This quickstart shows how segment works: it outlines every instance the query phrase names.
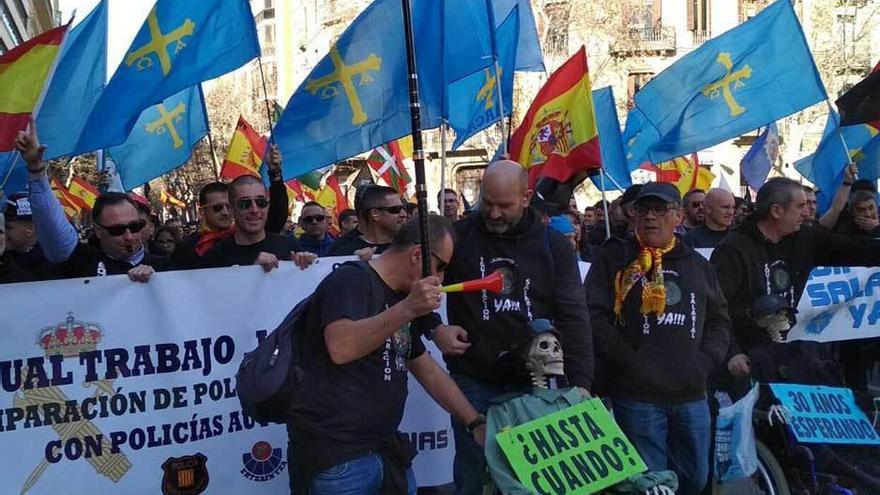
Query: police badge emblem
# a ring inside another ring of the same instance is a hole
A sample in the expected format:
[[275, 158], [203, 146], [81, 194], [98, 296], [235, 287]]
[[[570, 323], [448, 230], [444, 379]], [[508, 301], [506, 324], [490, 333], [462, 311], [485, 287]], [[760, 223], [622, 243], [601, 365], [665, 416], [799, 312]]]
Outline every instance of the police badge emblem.
[[209, 482], [209, 475], [206, 465], [207, 457], [201, 453], [196, 453], [195, 455], [179, 457], [169, 457], [161, 466], [163, 470], [162, 489], [162, 495], [200, 495], [207, 489]]

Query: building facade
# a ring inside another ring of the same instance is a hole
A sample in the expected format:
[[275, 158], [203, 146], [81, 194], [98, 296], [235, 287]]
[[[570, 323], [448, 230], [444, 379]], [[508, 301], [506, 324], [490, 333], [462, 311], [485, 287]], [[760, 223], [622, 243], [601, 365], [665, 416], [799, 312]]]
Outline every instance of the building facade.
[[0, 49], [0, 53], [4, 53], [13, 47], [35, 36], [60, 24], [58, 17], [57, 0], [1, 0], [0, 5]]

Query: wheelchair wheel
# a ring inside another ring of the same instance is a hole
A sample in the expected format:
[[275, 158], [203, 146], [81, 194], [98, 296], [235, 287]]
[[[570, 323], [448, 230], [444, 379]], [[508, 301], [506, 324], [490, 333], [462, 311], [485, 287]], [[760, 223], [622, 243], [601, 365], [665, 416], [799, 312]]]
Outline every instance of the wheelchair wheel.
[[748, 479], [722, 485], [715, 482], [712, 488], [713, 495], [791, 495], [788, 483], [781, 467], [772, 451], [758, 440], [756, 446], [758, 461], [758, 470]]

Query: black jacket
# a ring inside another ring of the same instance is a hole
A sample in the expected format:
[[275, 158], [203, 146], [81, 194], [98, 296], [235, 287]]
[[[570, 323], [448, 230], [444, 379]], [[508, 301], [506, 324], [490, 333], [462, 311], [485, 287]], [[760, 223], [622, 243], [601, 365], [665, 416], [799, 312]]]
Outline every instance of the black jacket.
[[772, 292], [785, 296], [792, 308], [796, 307], [812, 270], [815, 266], [880, 266], [880, 242], [857, 236], [840, 236], [820, 227], [804, 226], [797, 232], [785, 237], [775, 244], [765, 238], [758, 228], [754, 216], [750, 216], [739, 226], [730, 232], [714, 251], [711, 260], [718, 273], [722, 288], [729, 303], [729, 310], [733, 323], [734, 346], [730, 351], [730, 355], [748, 351], [755, 347], [772, 342], [766, 331], [756, 325], [747, 315], [747, 311], [758, 297]]
[[0, 256], [0, 284], [14, 283], [34, 281], [36, 279], [16, 264], [11, 257], [10, 252], [7, 252]]
[[[74, 278], [113, 275], [125, 274], [137, 265], [132, 265], [127, 262], [108, 257], [100, 248], [79, 242], [67, 260], [57, 265], [59, 270], [65, 278]], [[146, 252], [139, 265], [150, 265], [156, 272], [167, 271], [172, 269], [169, 257], [154, 255]]]
[[678, 403], [696, 400], [705, 396], [707, 374], [725, 359], [730, 331], [730, 320], [727, 313], [727, 304], [712, 266], [704, 257], [679, 241], [674, 249], [662, 257], [667, 303], [665, 315], [641, 315], [641, 283], [636, 283], [625, 299], [620, 320], [614, 315], [615, 277], [635, 259], [640, 249], [635, 240], [612, 239], [606, 245], [589, 271], [586, 282], [586, 297], [591, 320], [598, 361], [597, 378], [606, 394], [614, 398], [656, 403]]
[[526, 380], [527, 375], [518, 356], [532, 337], [527, 322], [540, 318], [551, 319], [562, 336], [566, 373], [572, 384], [589, 388], [592, 382], [594, 369], [591, 332], [582, 294], [583, 286], [575, 254], [565, 236], [544, 226], [539, 215], [528, 208], [519, 224], [510, 231], [501, 235], [492, 234], [486, 231], [478, 214], [474, 213], [455, 223], [457, 237], [454, 256], [446, 271], [444, 283], [448, 284], [481, 278], [499, 269], [510, 275], [511, 289], [507, 295], [477, 292], [448, 294], [447, 311], [450, 324], [461, 326], [468, 332], [472, 345], [462, 357], [446, 357], [449, 370], [454, 373], [462, 373], [490, 383], [507, 383]]

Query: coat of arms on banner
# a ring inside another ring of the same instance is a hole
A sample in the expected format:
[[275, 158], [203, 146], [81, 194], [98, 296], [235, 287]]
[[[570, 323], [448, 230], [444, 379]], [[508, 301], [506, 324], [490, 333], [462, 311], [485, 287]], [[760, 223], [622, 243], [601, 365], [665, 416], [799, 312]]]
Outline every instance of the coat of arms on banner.
[[252, 447], [250, 451], [243, 454], [242, 457], [244, 468], [240, 471], [244, 477], [252, 481], [259, 482], [265, 482], [273, 479], [283, 471], [287, 465], [281, 448], [276, 448], [266, 441], [259, 441]]
[[163, 471], [162, 490], [162, 495], [200, 495], [207, 489], [209, 482], [209, 476], [207, 468], [207, 457], [200, 452], [194, 455], [168, 458], [161, 466]]
[[[48, 459], [49, 452], [59, 452], [63, 449], [79, 446], [80, 450], [91, 449], [90, 455], [82, 456], [97, 472], [116, 483], [131, 469], [131, 463], [122, 452], [112, 453], [110, 442], [91, 420], [82, 418], [68, 422], [53, 422], [48, 410], [63, 410], [71, 399], [57, 386], [41, 386], [41, 382], [46, 380], [46, 372], [33, 372], [35, 367], [27, 366], [22, 372], [21, 390], [12, 398], [14, 406], [30, 412], [34, 410], [34, 419], [40, 418], [44, 425], [51, 425], [58, 438], [47, 447], [47, 455], [43, 457], [23, 485], [21, 493], [27, 493], [38, 481], [51, 465]], [[97, 323], [77, 321], [69, 312], [65, 321], [40, 330], [37, 343], [43, 350], [48, 362], [52, 357], [73, 358], [82, 353], [96, 350], [105, 333]], [[112, 380], [100, 380], [84, 384], [88, 387], [95, 386], [93, 397], [97, 399], [104, 395], [112, 396], [114, 392]]]

